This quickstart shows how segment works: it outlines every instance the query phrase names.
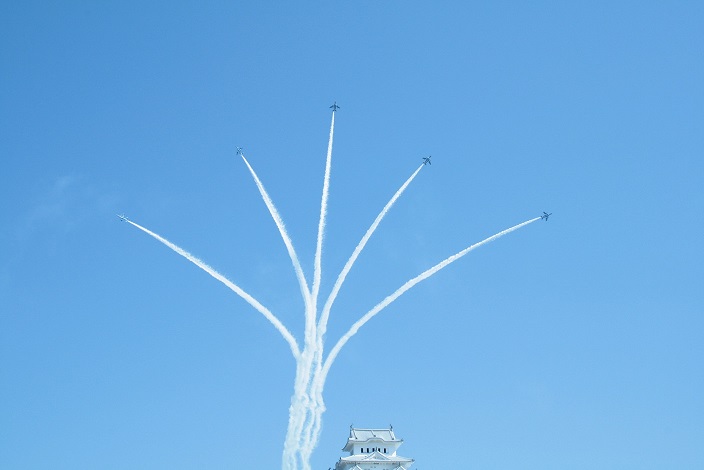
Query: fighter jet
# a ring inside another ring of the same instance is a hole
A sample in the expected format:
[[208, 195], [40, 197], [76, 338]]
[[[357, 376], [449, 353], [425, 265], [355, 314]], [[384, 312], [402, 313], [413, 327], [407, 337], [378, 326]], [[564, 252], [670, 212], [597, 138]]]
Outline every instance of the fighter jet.
[[430, 164], [431, 164], [431, 156], [427, 156], [429, 157], [423, 157], [423, 165]]
[[549, 216], [553, 214], [551, 213], [549, 213], [543, 212], [543, 216], [542, 214], [541, 219], [545, 219], [543, 220], [547, 221]]
[[117, 214], [118, 217], [123, 221], [127, 221], [129, 220], [126, 216], [121, 214]]
[[335, 101], [334, 104], [329, 108], [333, 109], [333, 112], [340, 108], [341, 107], [337, 105]]

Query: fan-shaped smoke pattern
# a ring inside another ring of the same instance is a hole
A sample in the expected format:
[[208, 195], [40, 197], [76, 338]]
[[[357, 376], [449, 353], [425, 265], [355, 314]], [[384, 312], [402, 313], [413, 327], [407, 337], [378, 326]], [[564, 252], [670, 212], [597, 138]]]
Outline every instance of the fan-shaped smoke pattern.
[[127, 219], [129, 223], [153, 237], [193, 263], [224, 284], [245, 300], [270, 321], [288, 343], [296, 362], [296, 373], [289, 411], [289, 421], [283, 452], [282, 466], [284, 470], [310, 470], [310, 458], [319, 440], [321, 430], [322, 416], [325, 410], [323, 391], [329, 371], [340, 351], [362, 326], [411, 288], [477, 248], [540, 219], [537, 217], [502, 231], [466, 248], [411, 279], [357, 320], [339, 340], [325, 357], [325, 336], [332, 306], [350, 270], [385, 216], [419, 173], [424, 166], [420, 165], [396, 192], [383, 208], [356, 247], [340, 273], [318, 317], [318, 305], [322, 275], [322, 259], [328, 204], [336, 107], [333, 107], [326, 161], [317, 238], [312, 287], [310, 288], [291, 240], [286, 231], [284, 223], [275, 206], [248, 160], [242, 155], [243, 160], [251, 174], [263, 200], [275, 223], [286, 247], [296, 275], [304, 302], [304, 318], [305, 322], [303, 348], [301, 350], [295, 338], [276, 316], [250, 295], [199, 259], [153, 232]]
[[164, 238], [140, 225], [130, 220], [126, 220], [127, 222], [156, 239], [193, 263], [216, 279], [224, 284], [251, 305], [273, 324], [290, 346], [293, 356], [297, 360], [300, 355], [300, 351], [297, 343], [295, 339], [289, 331], [280, 321], [280, 320], [258, 301], [238, 286], [208, 265], [196, 257]]

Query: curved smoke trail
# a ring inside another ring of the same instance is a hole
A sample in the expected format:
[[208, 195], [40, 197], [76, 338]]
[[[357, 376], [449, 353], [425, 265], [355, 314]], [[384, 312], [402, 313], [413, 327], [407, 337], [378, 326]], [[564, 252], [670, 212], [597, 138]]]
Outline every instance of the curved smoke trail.
[[312, 384], [312, 379], [319, 370], [323, 352], [323, 346], [320, 340], [321, 336], [316, 328], [316, 319], [322, 272], [322, 253], [325, 231], [329, 193], [335, 118], [335, 109], [333, 108], [330, 127], [322, 194], [314, 266], [314, 277], [311, 296], [311, 303], [313, 308], [306, 312], [304, 350], [311, 349], [312, 355], [306, 363], [309, 368], [307, 378], [304, 384], [309, 401], [304, 409], [306, 414], [299, 414], [296, 424], [296, 429], [300, 431], [298, 446], [298, 451], [305, 468], [310, 457], [314, 444], [311, 440], [316, 439], [316, 424], [324, 406], [318, 401], [310, 388]]
[[276, 224], [287, 249], [290, 258], [293, 264], [298, 280], [303, 298], [307, 311], [311, 302], [311, 294], [301, 266], [296, 253], [293, 247], [291, 240], [286, 231], [284, 223], [272, 201], [254, 170], [242, 153], [241, 156], [253, 177], [261, 195], [272, 217]]
[[[414, 179], [423, 167], [421, 164], [396, 192], [380, 212], [363, 237], [344, 266], [338, 277], [321, 313], [317, 328], [317, 336], [315, 370], [310, 382], [310, 392], [313, 403], [311, 411], [313, 416], [306, 430], [306, 441], [303, 445], [304, 453], [311, 454], [321, 432], [322, 420], [322, 414], [326, 411], [322, 395], [322, 390], [324, 386], [324, 379], [321, 375], [323, 366], [322, 359], [324, 348], [324, 338], [332, 306], [351, 268], [384, 217]], [[318, 380], [321, 376], [323, 380]]]
[[323, 335], [325, 334], [329, 317], [330, 311], [340, 289], [357, 258], [376, 229], [387, 213], [417, 175], [425, 165], [420, 165], [398, 190], [384, 207], [367, 231], [357, 246], [340, 273], [326, 302], [322, 311], [318, 326]]
[[298, 280], [305, 307], [305, 321], [306, 325], [303, 351], [297, 356], [296, 373], [294, 384], [294, 391], [289, 409], [289, 420], [287, 436], [285, 441], [283, 454], [289, 468], [295, 468], [296, 449], [300, 447], [299, 439], [304, 425], [305, 417], [300, 411], [308, 408], [306, 391], [312, 365], [312, 349], [309, 345], [313, 342], [315, 318], [315, 300], [309, 288], [301, 265], [290, 238], [285, 228], [284, 222], [258, 176], [243, 154], [242, 158], [248, 168], [285, 244]]
[[331, 366], [341, 349], [351, 337], [355, 335], [360, 328], [378, 313], [415, 285], [433, 275], [448, 265], [475, 249], [485, 244], [493, 241], [505, 235], [540, 219], [540, 217], [537, 217], [502, 231], [475, 244], [451, 256], [407, 282], [393, 293], [386, 298], [363, 316], [356, 322], [352, 326], [340, 339], [332, 349], [324, 363], [321, 379], [319, 379], [323, 384]]
[[309, 286], [299, 260], [281, 217], [255, 171], [240, 150], [242, 158], [248, 168], [284, 242], [295, 271], [305, 306], [305, 333], [301, 350], [295, 338], [277, 317], [250, 295], [199, 259], [153, 232], [129, 220], [124, 220], [153, 237], [193, 263], [224, 284], [251, 305], [273, 324], [288, 344], [296, 362], [296, 373], [289, 411], [289, 420], [283, 454], [283, 468], [289, 470], [310, 470], [310, 458], [319, 440], [325, 406], [323, 399], [323, 392], [329, 371], [340, 351], [347, 343], [367, 322], [411, 288], [473, 250], [502, 236], [540, 219], [539, 217], [527, 221], [500, 232], [453, 255], [408, 281], [356, 321], [337, 342], [325, 358], [324, 342], [331, 309], [348, 274], [371, 237], [391, 208], [422, 169], [422, 165], [408, 178], [387, 203], [364, 235], [341, 271], [317, 319], [322, 273], [322, 255], [326, 224], [328, 205], [336, 104], [334, 104], [330, 127], [317, 237], [312, 284]]
[[224, 284], [251, 305], [273, 324], [289, 345], [294, 358], [298, 360], [300, 353], [298, 345], [295, 339], [289, 331], [275, 315], [249, 294], [211, 267], [196, 257], [181, 248], [155, 233], [130, 220], [125, 219], [125, 221], [146, 233], [170, 248], [174, 251], [187, 259], [219, 281]]

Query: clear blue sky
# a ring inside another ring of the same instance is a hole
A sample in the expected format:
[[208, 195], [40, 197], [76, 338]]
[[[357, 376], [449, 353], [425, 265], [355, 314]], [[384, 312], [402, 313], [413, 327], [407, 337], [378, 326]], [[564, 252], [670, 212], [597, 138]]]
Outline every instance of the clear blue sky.
[[277, 204], [310, 277], [332, 101], [338, 101], [323, 288], [327, 289], [380, 208], [427, 154], [434, 157], [390, 213], [351, 273], [331, 319], [330, 339], [336, 339], [357, 318], [409, 278], [468, 245], [547, 210], [555, 214], [484, 247], [414, 288], [371, 322], [343, 349], [328, 379], [323, 435], [312, 462], [324, 470], [340, 458], [350, 424], [372, 428], [391, 424], [406, 442], [399, 453], [416, 459], [416, 468], [531, 469], [704, 469], [704, 311], [702, 230], [704, 226], [704, 4], [695, 1], [491, 2], [356, 1], [352, 2], [22, 2], [0, 4], [0, 467], [11, 469], [279, 469], [295, 366], [286, 344], [264, 318], [211, 277], [114, 216], [121, 212], [197, 255], [256, 296], [300, 336], [303, 305], [285, 248], [235, 147], [241, 145]]

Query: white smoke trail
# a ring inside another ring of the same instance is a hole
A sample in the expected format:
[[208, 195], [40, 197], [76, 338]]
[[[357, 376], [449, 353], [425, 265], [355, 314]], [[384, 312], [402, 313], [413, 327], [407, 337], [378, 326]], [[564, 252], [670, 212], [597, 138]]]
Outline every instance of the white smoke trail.
[[[320, 370], [323, 351], [322, 344], [319, 340], [320, 336], [316, 328], [316, 321], [317, 309], [322, 273], [322, 250], [326, 225], [327, 207], [329, 197], [330, 175], [334, 135], [335, 115], [335, 110], [333, 109], [331, 121], [321, 202], [314, 267], [314, 277], [311, 298], [313, 308], [308, 311], [306, 317], [305, 345], [304, 350], [310, 348], [313, 354], [310, 360], [306, 384], [305, 384], [308, 397], [311, 401], [306, 408], [301, 410], [296, 424], [302, 425], [300, 439], [298, 445], [298, 450], [305, 469], [312, 449], [314, 436], [318, 435], [313, 431], [321, 412], [319, 411], [323, 405], [317, 401], [312, 390], [312, 380], [316, 372]], [[317, 371], [311, 373], [312, 367]]]
[[325, 334], [330, 311], [340, 289], [357, 258], [376, 229], [387, 213], [424, 166], [420, 165], [416, 171], [411, 175], [393, 196], [378, 215], [361, 240], [350, 257], [339, 275], [327, 300], [322, 312], [318, 325], [319, 329], [323, 335]]
[[189, 260], [234, 291], [268, 319], [288, 343], [296, 362], [296, 373], [289, 411], [289, 420], [282, 459], [283, 468], [287, 470], [310, 470], [310, 458], [319, 440], [325, 406], [323, 399], [323, 392], [328, 373], [340, 351], [362, 326], [408, 290], [474, 249], [539, 219], [535, 218], [498, 233], [455, 254], [410, 280], [360, 318], [338, 341], [325, 359], [324, 341], [331, 309], [348, 274], [371, 237], [392, 206], [422, 169], [423, 164], [412, 174], [384, 207], [360, 241], [340, 273], [322, 309], [319, 320], [317, 316], [322, 274], [322, 255], [328, 205], [336, 106], [333, 105], [319, 222], [312, 285], [309, 286], [299, 260], [281, 217], [253, 168], [242, 154], [242, 158], [252, 175], [260, 193], [282, 237], [295, 271], [305, 306], [305, 333], [301, 350], [292, 334], [272, 313], [251, 296], [202, 261], [162, 237], [135, 223], [126, 221], [153, 237]]
[[287, 436], [284, 444], [283, 459], [288, 468], [295, 468], [296, 451], [300, 446], [299, 440], [306, 417], [304, 412], [310, 406], [305, 402], [307, 398], [306, 389], [309, 381], [312, 359], [312, 348], [308, 346], [313, 343], [315, 319], [315, 300], [309, 288], [302, 268], [290, 238], [287, 233], [282, 219], [258, 176], [242, 153], [242, 158], [253, 177], [261, 195], [276, 225], [285, 244], [294, 268], [299, 284], [305, 307], [305, 326], [304, 348], [297, 358], [297, 370], [294, 385], [294, 392], [289, 410], [289, 422]]
[[[324, 385], [324, 378], [321, 384], [318, 379], [321, 375], [322, 369], [322, 364], [321, 360], [317, 360], [315, 366], [315, 370], [311, 378], [310, 385], [310, 394], [312, 404], [310, 422], [306, 430], [305, 440], [301, 449], [301, 453], [306, 456], [310, 457], [317, 444], [322, 428], [322, 416], [326, 409], [324, 403], [322, 393]], [[323, 351], [322, 346], [319, 350], [319, 357], [322, 358]]]
[[353, 265], [382, 220], [394, 204], [422, 169], [424, 165], [420, 165], [404, 183], [387, 203], [369, 228], [357, 246], [340, 273], [322, 311], [318, 324], [316, 351], [317, 359], [310, 386], [313, 403], [313, 416], [306, 431], [307, 439], [301, 450], [310, 456], [313, 450], [321, 431], [322, 421], [322, 415], [325, 410], [322, 394], [325, 379], [322, 373], [322, 356], [324, 349], [324, 339], [327, 327], [330, 311], [340, 289]]
[[310, 377], [310, 361], [312, 350], [305, 347], [296, 365], [296, 376], [294, 384], [294, 393], [291, 399], [291, 404], [289, 408], [289, 423], [283, 450], [283, 460], [284, 468], [292, 470], [299, 468], [296, 463], [300, 455], [302, 430], [306, 420], [308, 410], [310, 406], [310, 400], [307, 388]]
[[360, 328], [378, 313], [415, 285], [433, 275], [442, 269], [471, 251], [485, 244], [493, 241], [503, 236], [540, 219], [540, 216], [502, 231], [455, 254], [410, 280], [390, 295], [359, 319], [338, 341], [332, 349], [324, 363], [321, 380], [323, 384], [331, 366], [341, 349], [351, 337], [355, 335]]
[[307, 311], [311, 302], [311, 295], [304, 273], [292, 244], [291, 240], [287, 233], [284, 223], [272, 201], [252, 167], [242, 153], [241, 156], [253, 177], [261, 195], [271, 215], [275, 222], [286, 247], [296, 273], [303, 298]]
[[[289, 426], [284, 446], [283, 458], [284, 462], [294, 462], [300, 457], [303, 470], [309, 469], [309, 461], [304, 458], [302, 451], [305, 447], [304, 443], [308, 428], [309, 416], [313, 416], [315, 408], [312, 403], [309, 389], [312, 376], [313, 363], [318, 360], [319, 355], [315, 348], [315, 341], [307, 341], [297, 362], [296, 377], [294, 383], [294, 392], [289, 410]], [[293, 469], [298, 467], [289, 465], [287, 468]]]
[[313, 300], [318, 298], [321, 279], [322, 267], [321, 269], [322, 247], [326, 222], [327, 204], [329, 193], [329, 187], [332, 151], [334, 134], [335, 114], [333, 110], [331, 121], [329, 136], [329, 140], [326, 159], [326, 163], [320, 213], [315, 260], [314, 279], [312, 293]]
[[[283, 452], [285, 465], [291, 468], [295, 468], [296, 454], [300, 453], [301, 439], [307, 419], [307, 412], [311, 408], [307, 391], [311, 375], [312, 364], [316, 357], [315, 344], [315, 328], [317, 292], [314, 294], [310, 291], [301, 266], [282, 219], [260, 180], [246, 158], [242, 155], [244, 161], [253, 177], [262, 197], [274, 220], [285, 244], [297, 275], [305, 306], [305, 332], [303, 352], [297, 357], [297, 371], [294, 383], [294, 393], [289, 411], [289, 426]], [[334, 128], [334, 116], [333, 116], [326, 168], [326, 180], [321, 210], [321, 226], [318, 237], [319, 241], [316, 257], [316, 274], [319, 287], [321, 250], [329, 182], [329, 164], [331, 156], [332, 136]], [[302, 464], [306, 467], [306, 462], [304, 458]]]
[[273, 324], [289, 345], [294, 358], [298, 360], [300, 353], [298, 345], [295, 339], [286, 327], [281, 323], [279, 319], [258, 301], [238, 286], [208, 265], [196, 257], [181, 248], [155, 233], [130, 220], [125, 219], [125, 221], [146, 233], [170, 248], [174, 251], [187, 259], [219, 281], [224, 284], [251, 305]]

